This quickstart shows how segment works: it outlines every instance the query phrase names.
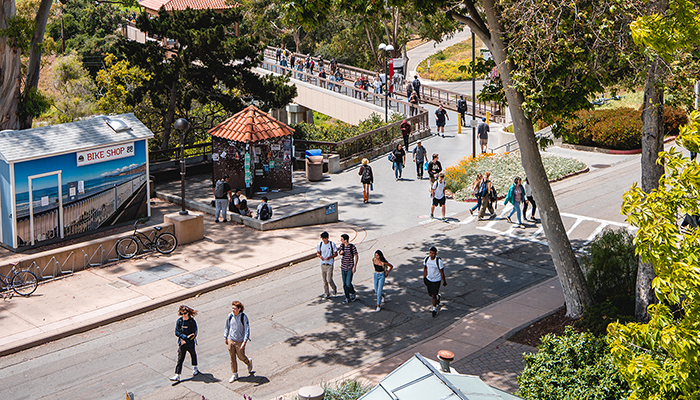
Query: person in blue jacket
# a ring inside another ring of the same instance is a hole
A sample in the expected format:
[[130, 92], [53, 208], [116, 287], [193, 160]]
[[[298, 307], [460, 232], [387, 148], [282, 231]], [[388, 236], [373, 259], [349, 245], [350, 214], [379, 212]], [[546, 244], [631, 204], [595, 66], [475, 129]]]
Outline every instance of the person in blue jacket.
[[186, 352], [190, 354], [193, 368], [193, 377], [200, 372], [197, 367], [197, 355], [195, 349], [195, 339], [197, 335], [197, 325], [194, 319], [198, 312], [195, 310], [185, 305], [181, 305], [178, 312], [179, 316], [176, 325], [175, 334], [178, 338], [178, 358], [174, 376], [169, 379], [172, 381], [180, 381], [180, 376]]
[[518, 223], [518, 228], [524, 228], [521, 217], [522, 205], [525, 199], [525, 192], [523, 187], [521, 183], [521, 177], [514, 177], [514, 183], [510, 187], [507, 195], [505, 199], [504, 204], [505, 205], [512, 202], [513, 208], [509, 214], [506, 218], [508, 222], [512, 224], [510, 217], [515, 213], [517, 213]]

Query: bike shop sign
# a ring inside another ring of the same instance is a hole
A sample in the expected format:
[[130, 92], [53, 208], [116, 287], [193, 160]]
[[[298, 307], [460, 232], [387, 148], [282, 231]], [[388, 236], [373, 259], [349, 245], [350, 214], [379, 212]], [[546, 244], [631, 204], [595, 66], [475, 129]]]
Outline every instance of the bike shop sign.
[[134, 154], [134, 142], [133, 142], [99, 148], [86, 151], [77, 152], [77, 166], [82, 166], [133, 156]]

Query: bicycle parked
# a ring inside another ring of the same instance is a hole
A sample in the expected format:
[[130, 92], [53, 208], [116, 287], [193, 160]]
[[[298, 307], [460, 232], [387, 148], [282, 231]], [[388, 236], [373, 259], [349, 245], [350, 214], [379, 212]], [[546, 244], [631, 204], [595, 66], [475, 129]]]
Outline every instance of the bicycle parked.
[[119, 256], [126, 259], [132, 258], [141, 251], [157, 251], [163, 254], [171, 254], [177, 246], [177, 238], [172, 233], [166, 232], [161, 232], [162, 227], [158, 226], [154, 227], [156, 234], [153, 241], [145, 234], [137, 231], [137, 225], [146, 221], [145, 219], [139, 219], [134, 224], [134, 232], [131, 236], [120, 239], [116, 245], [116, 250]]
[[12, 263], [12, 268], [8, 277], [0, 273], [0, 283], [3, 287], [0, 290], [3, 293], [2, 297], [8, 297], [9, 290], [12, 290], [19, 295], [27, 297], [31, 295], [38, 288], [38, 278], [34, 273], [28, 270], [16, 270], [17, 263]]

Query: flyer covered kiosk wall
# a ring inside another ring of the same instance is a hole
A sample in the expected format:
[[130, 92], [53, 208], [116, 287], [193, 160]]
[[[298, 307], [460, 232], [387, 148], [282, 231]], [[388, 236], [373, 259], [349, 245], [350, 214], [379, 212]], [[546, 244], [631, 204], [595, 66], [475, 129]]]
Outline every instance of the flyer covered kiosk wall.
[[48, 241], [77, 235], [150, 215], [148, 183], [148, 162], [147, 141], [154, 134], [131, 113], [106, 117], [102, 116], [83, 121], [18, 131], [0, 131], [0, 210], [2, 218], [0, 237], [4, 246], [19, 249]]

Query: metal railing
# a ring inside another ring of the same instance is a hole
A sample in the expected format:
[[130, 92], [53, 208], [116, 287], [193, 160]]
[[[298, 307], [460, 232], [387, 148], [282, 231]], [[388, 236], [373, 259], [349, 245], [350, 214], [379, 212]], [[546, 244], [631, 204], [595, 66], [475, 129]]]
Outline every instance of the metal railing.
[[[517, 139], [511, 141], [501, 145], [494, 148], [489, 149], [490, 153], [494, 153], [503, 148], [505, 152], [510, 152], [519, 151], [519, 145]], [[535, 138], [539, 140], [539, 138], [547, 136], [551, 134], [553, 126], [551, 125], [547, 127], [538, 131], [534, 133]]]
[[[149, 162], [153, 163], [158, 162], [171, 161], [175, 161], [179, 160], [179, 147], [171, 148], [160, 150], [155, 150], [149, 151]], [[203, 143], [184, 146], [186, 159], [187, 158], [205, 155], [210, 155], [212, 152], [212, 142]]]
[[[443, 105], [443, 107], [453, 111], [457, 111], [457, 101], [460, 96], [464, 96], [468, 106], [467, 113], [471, 113], [473, 100], [471, 95], [457, 92], [423, 84], [419, 90], [420, 101], [435, 105]], [[499, 103], [490, 101], [486, 102], [482, 101], [476, 98], [476, 115], [480, 117], [484, 117], [488, 111], [491, 118], [497, 122], [505, 123], [505, 116]], [[371, 71], [356, 67], [338, 63], [337, 65], [345, 79], [349, 78], [353, 80], [358, 77], [372, 77], [376, 75], [377, 71]], [[269, 46], [264, 51], [265, 61], [278, 66], [275, 53], [277, 49]], [[394, 92], [399, 95], [405, 97], [406, 89], [407, 85], [412, 84], [407, 79], [406, 82], [398, 87], [394, 87]], [[306, 54], [294, 53], [295, 57], [302, 59], [306, 58]], [[288, 70], [292, 67], [286, 67]]]

